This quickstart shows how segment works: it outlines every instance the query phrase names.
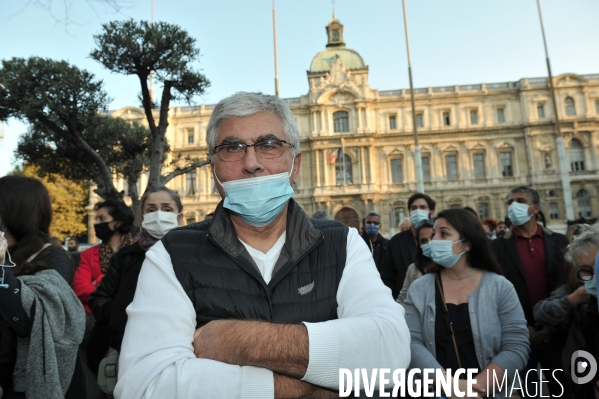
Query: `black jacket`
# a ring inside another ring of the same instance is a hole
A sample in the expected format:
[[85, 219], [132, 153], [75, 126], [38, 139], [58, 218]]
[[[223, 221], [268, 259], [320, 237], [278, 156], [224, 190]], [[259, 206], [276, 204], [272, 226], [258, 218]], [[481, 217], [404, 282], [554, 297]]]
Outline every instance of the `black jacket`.
[[[510, 230], [502, 237], [491, 241], [491, 245], [494, 250], [505, 276], [514, 286], [525, 314], [525, 318], [530, 325], [535, 325], [532, 306], [529, 299], [528, 288], [526, 283], [525, 276], [515, 237]], [[565, 283], [562, 273], [563, 252], [568, 245], [568, 241], [565, 235], [553, 232], [550, 230], [543, 228], [543, 239], [545, 248], [547, 281], [547, 293], [550, 293], [560, 286]]]
[[411, 228], [393, 236], [388, 244], [388, 249], [385, 253], [380, 272], [384, 284], [392, 290], [392, 294], [394, 299], [398, 296], [401, 290], [409, 265], [413, 263], [413, 256], [416, 249], [416, 243]]
[[[377, 269], [380, 274], [382, 264], [385, 256], [385, 254], [388, 249], [389, 244], [389, 240], [385, 238], [380, 234], [378, 234], [377, 242], [372, 244], [373, 245], [381, 245], [379, 255], [378, 257], [374, 257], [374, 252], [373, 256]], [[372, 252], [371, 242], [368, 235], [365, 233], [361, 235], [368, 247]]]
[[288, 206], [286, 240], [273, 272], [272, 279], [267, 284], [246, 249], [238, 239], [227, 211], [220, 203], [212, 220], [179, 228], [168, 233], [161, 241], [170, 256], [175, 274], [196, 310], [198, 327], [216, 319], [249, 319], [288, 323], [319, 322], [337, 318], [337, 290], [345, 265], [348, 228], [335, 221], [310, 219], [292, 198]]
[[100, 284], [92, 294], [89, 303], [97, 322], [104, 325], [108, 346], [120, 351], [122, 341], [127, 320], [126, 307], [132, 302], [141, 268], [145, 258], [145, 251], [144, 252], [137, 243], [122, 248], [111, 257], [110, 266], [102, 279]]

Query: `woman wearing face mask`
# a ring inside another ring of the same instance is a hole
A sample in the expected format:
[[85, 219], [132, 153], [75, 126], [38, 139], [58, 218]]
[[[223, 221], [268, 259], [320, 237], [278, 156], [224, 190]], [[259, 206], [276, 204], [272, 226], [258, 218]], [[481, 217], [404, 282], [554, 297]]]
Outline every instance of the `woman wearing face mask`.
[[73, 289], [82, 302], [87, 313], [91, 314], [91, 310], [88, 304], [91, 294], [96, 289], [110, 265], [110, 259], [119, 249], [132, 243], [132, 239], [129, 233], [132, 227], [134, 219], [132, 211], [123, 203], [112, 199], [96, 204], [96, 222], [94, 226], [96, 237], [102, 241], [100, 245], [89, 248], [81, 253], [80, 260], [73, 282]]
[[[103, 344], [90, 345], [89, 360], [90, 368], [97, 372], [97, 365], [109, 346], [119, 352], [127, 320], [126, 308], [133, 299], [138, 278], [145, 256], [146, 251], [158, 241], [169, 231], [177, 227], [182, 221], [182, 213], [183, 206], [177, 193], [164, 187], [153, 190], [149, 190], [142, 196], [142, 226], [140, 234], [136, 243], [123, 248], [112, 257], [109, 268], [97, 289], [92, 294], [89, 303], [94, 315], [99, 323], [105, 326], [104, 331], [109, 333], [104, 336]], [[90, 352], [94, 349], [95, 355]]]
[[426, 273], [429, 268], [434, 264], [431, 259], [430, 245], [430, 241], [432, 237], [434, 220], [432, 219], [427, 219], [420, 222], [416, 227], [416, 235], [418, 242], [418, 246], [414, 254], [414, 262], [408, 268], [402, 289], [396, 301], [402, 305], [405, 301], [408, 290], [412, 283]]
[[85, 312], [69, 285], [73, 271], [71, 260], [64, 250], [51, 246], [49, 231], [52, 219], [52, 209], [48, 192], [41, 182], [35, 179], [18, 176], [0, 177], [0, 260], [2, 265], [0, 279], [0, 398], [63, 398], [71, 380], [75, 366], [78, 345], [82, 341], [85, 325]]
[[574, 385], [569, 383], [570, 366], [572, 354], [578, 350], [586, 350], [593, 354], [597, 353], [594, 345], [596, 330], [591, 326], [597, 323], [596, 311], [592, 311], [597, 302], [597, 288], [594, 267], [599, 249], [599, 225], [588, 226], [588, 230], [575, 237], [565, 255], [568, 277], [567, 282], [552, 292], [548, 298], [537, 303], [533, 308], [535, 321], [544, 326], [542, 333], [546, 331], [548, 335], [560, 337], [561, 359], [561, 367], [565, 377], [560, 381], [565, 381], [567, 385], [564, 389], [564, 399], [573, 397], [580, 398], [593, 397], [593, 384]]
[[[434, 223], [434, 235], [430, 244], [432, 260], [436, 263], [434, 269], [413, 283], [408, 293], [404, 306], [406, 310], [406, 320], [412, 336], [411, 349], [412, 357], [410, 368], [452, 369], [478, 369], [477, 382], [473, 387], [480, 397], [492, 396], [503, 399], [506, 395], [497, 388], [493, 391], [493, 372], [500, 382], [507, 371], [510, 382], [516, 370], [526, 366], [529, 351], [528, 332], [523, 312], [512, 284], [500, 275], [500, 268], [489, 245], [489, 241], [479, 221], [474, 215], [464, 209], [449, 209], [440, 213]], [[464, 392], [468, 381], [459, 380], [459, 385]], [[484, 392], [488, 385], [490, 392]]]

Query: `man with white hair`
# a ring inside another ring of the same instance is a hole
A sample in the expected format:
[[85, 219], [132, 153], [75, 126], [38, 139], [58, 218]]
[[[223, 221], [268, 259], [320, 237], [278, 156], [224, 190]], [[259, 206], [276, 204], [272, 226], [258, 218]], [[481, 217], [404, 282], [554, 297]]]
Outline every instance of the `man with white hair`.
[[355, 229], [348, 228], [335, 221], [310, 219], [293, 199], [293, 185], [297, 182], [302, 158], [299, 148], [299, 134], [292, 112], [278, 97], [254, 93], [238, 93], [217, 103], [207, 127], [207, 145], [216, 186], [223, 199], [215, 211], [213, 219], [171, 231], [147, 253], [139, 278], [135, 299], [126, 311], [129, 317], [120, 359], [119, 381], [115, 393], [117, 398], [264, 398], [303, 397], [328, 398], [339, 393], [339, 369], [373, 368], [406, 369], [410, 360], [410, 338], [401, 306], [396, 304], [381, 281], [370, 253]]

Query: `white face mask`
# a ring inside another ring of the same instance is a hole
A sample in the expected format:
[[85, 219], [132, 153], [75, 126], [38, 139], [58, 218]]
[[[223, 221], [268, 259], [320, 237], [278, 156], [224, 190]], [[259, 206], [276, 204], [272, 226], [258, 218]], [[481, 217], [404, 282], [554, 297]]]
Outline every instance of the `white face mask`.
[[144, 215], [144, 219], [142, 223], [142, 227], [148, 234], [157, 239], [161, 239], [167, 232], [177, 227], [178, 227], [178, 215], [172, 212], [158, 211], [151, 212]]

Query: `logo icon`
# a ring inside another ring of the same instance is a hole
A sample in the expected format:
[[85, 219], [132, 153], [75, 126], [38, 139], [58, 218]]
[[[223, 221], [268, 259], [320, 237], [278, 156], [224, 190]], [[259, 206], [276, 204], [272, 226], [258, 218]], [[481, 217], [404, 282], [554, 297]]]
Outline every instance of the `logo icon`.
[[305, 286], [301, 287], [298, 289], [298, 293], [301, 295], [303, 295], [307, 294], [312, 291], [315, 285], [315, 284], [314, 280], [313, 282]]
[[571, 376], [574, 383], [579, 384], [585, 384], [591, 381], [595, 376], [597, 372], [597, 362], [595, 358], [589, 352], [582, 350], [578, 350], [573, 353], [571, 359]]

